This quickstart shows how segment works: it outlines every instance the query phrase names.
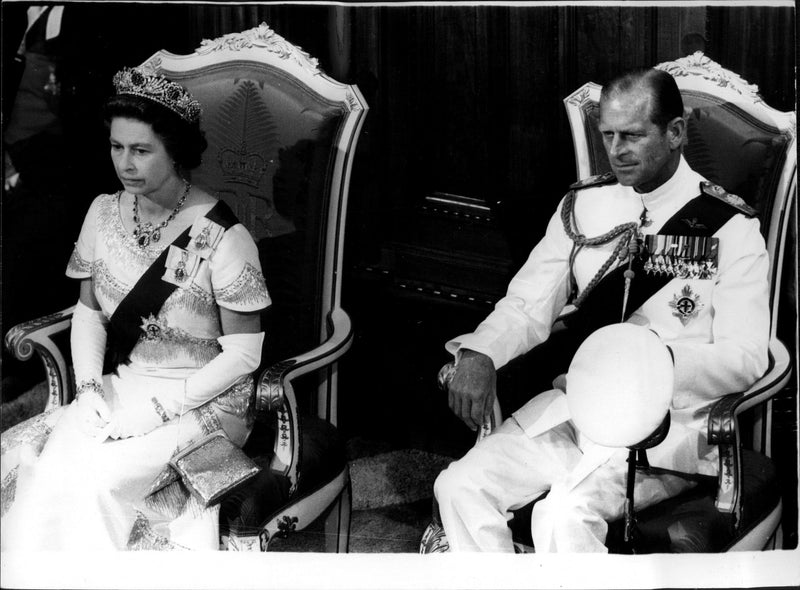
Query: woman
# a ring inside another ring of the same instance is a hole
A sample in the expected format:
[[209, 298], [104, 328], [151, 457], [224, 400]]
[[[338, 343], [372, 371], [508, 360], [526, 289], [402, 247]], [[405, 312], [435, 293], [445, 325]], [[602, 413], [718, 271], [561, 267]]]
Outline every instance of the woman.
[[[176, 452], [220, 429], [235, 445], [242, 446], [251, 429], [250, 411], [254, 385], [251, 373], [259, 366], [263, 337], [258, 312], [270, 304], [253, 239], [224, 204], [189, 182], [185, 172], [198, 166], [206, 143], [199, 126], [200, 106], [184, 88], [161, 77], [126, 68], [114, 77], [116, 93], [105, 106], [112, 160], [124, 190], [95, 198], [86, 217], [66, 273], [80, 282], [80, 296], [72, 321], [71, 344], [77, 391], [74, 403], [34, 419], [3, 436], [3, 509], [10, 508], [2, 524], [3, 550], [91, 550], [137, 548], [218, 548], [218, 508], [204, 508], [173, 476], [167, 463]], [[112, 373], [102, 374], [107, 346], [113, 354]]]

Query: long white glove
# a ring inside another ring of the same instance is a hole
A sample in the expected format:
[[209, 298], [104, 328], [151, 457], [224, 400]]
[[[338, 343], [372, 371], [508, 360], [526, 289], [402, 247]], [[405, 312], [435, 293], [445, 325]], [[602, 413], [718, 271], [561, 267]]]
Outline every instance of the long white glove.
[[187, 379], [175, 382], [178, 394], [174, 390], [170, 396], [157, 396], [165, 411], [171, 417], [185, 413], [205, 403], [222, 393], [242, 377], [251, 373], [257, 369], [261, 360], [261, 353], [265, 332], [257, 333], [240, 333], [221, 336], [217, 339], [222, 348], [222, 352], [204, 367]]
[[103, 398], [102, 371], [107, 339], [107, 319], [102, 311], [91, 309], [79, 300], [73, 313], [70, 340], [77, 391], [77, 403], [79, 410], [79, 425], [88, 435], [94, 435], [110, 420], [110, 411]]
[[107, 339], [107, 330], [108, 320], [101, 310], [93, 310], [78, 300], [78, 302], [73, 313], [70, 340], [76, 384], [80, 385], [85, 382], [93, 382], [102, 383], [102, 372]]
[[223, 351], [209, 363], [192, 376], [184, 380], [165, 381], [161, 391], [154, 391], [148, 400], [144, 392], [140, 403], [120, 408], [114, 412], [108, 424], [103, 430], [104, 435], [113, 438], [124, 438], [146, 434], [167, 421], [201, 405], [222, 393], [243, 376], [253, 372], [260, 364], [264, 332], [226, 335], [218, 338]]
[[145, 435], [170, 419], [163, 408], [155, 397], [147, 398], [143, 391], [143, 396], [135, 403], [119, 407], [114, 410], [107, 425], [103, 430], [104, 436], [117, 439]]

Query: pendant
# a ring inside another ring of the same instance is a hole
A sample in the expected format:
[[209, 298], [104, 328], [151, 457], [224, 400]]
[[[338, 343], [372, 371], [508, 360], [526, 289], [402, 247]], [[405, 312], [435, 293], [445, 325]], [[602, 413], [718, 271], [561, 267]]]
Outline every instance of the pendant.
[[649, 227], [653, 223], [651, 219], [648, 218], [648, 209], [644, 208], [640, 216], [640, 223], [642, 227]]
[[184, 252], [181, 259], [178, 263], [174, 273], [175, 279], [178, 282], [183, 282], [186, 278], [186, 253]]
[[208, 244], [208, 240], [210, 232], [210, 227], [206, 226], [196, 238], [194, 244], [197, 249], [200, 250], [204, 249]]
[[150, 238], [149, 234], [142, 234], [137, 237], [137, 243], [139, 247], [143, 249], [147, 247], [148, 246], [150, 242]]
[[[137, 225], [133, 232], [133, 236], [137, 242], [138, 246], [141, 248], [146, 248], [150, 244], [154, 231], [150, 222], [143, 225]], [[157, 239], [153, 240], [157, 242]]]
[[155, 243], [159, 241], [160, 239], [160, 230], [159, 228], [155, 228], [150, 234], [150, 240]]

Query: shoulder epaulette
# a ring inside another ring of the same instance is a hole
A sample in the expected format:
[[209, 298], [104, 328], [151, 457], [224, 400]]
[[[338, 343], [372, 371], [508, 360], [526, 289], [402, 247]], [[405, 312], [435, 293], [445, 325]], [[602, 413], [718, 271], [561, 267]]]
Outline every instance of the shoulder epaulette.
[[749, 205], [740, 197], [726, 191], [720, 186], [708, 181], [701, 181], [700, 186], [702, 193], [720, 200], [735, 208], [744, 214], [749, 217], [753, 217], [757, 215], [758, 211]]
[[576, 182], [570, 185], [570, 189], [581, 189], [595, 186], [599, 186], [613, 183], [617, 181], [615, 174], [612, 172], [607, 172], [602, 174], [591, 176]]

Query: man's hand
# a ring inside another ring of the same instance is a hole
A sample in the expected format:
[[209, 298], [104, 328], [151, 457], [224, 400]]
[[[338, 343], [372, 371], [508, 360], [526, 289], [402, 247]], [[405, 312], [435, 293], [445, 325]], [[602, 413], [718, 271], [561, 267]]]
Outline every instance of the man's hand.
[[454, 375], [449, 387], [449, 405], [452, 411], [460, 418], [474, 431], [481, 427], [491, 415], [496, 395], [496, 371], [492, 360], [484, 354], [469, 350], [463, 350]]

